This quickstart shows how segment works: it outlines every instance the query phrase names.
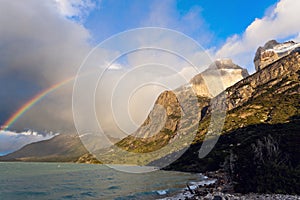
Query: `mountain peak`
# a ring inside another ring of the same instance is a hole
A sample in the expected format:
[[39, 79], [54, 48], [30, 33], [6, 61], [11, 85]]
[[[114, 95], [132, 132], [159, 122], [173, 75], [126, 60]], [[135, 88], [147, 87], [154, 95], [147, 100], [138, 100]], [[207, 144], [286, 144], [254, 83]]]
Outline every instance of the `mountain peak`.
[[224, 59], [218, 59], [213, 62], [208, 68], [209, 69], [243, 69], [243, 68], [234, 63], [233, 63], [232, 59], [226, 58], [222, 58]]
[[300, 43], [297, 43], [293, 41], [286, 41], [288, 42], [279, 43], [275, 40], [269, 40], [263, 47], [259, 47], [256, 52], [254, 60], [256, 71], [258, 71], [275, 62], [283, 57], [284, 57], [288, 55], [295, 50], [299, 48], [300, 48]]
[[219, 94], [218, 92], [214, 93], [213, 94], [206, 85], [210, 83], [209, 82], [213, 77], [220, 78], [223, 85], [224, 89], [234, 84], [249, 75], [247, 70], [234, 63], [231, 59], [217, 59], [203, 72], [193, 77], [190, 82], [191, 85], [198, 96], [211, 97], [213, 97]]
[[263, 48], [266, 49], [271, 49], [277, 45], [281, 44], [279, 43], [275, 40], [271, 40], [267, 42], [266, 43]]

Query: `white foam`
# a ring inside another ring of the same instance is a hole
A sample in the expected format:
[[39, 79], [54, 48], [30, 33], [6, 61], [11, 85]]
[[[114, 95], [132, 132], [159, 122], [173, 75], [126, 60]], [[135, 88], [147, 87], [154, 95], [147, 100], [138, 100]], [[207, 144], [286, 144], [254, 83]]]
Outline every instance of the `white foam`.
[[156, 191], [159, 195], [166, 195], [168, 192], [168, 190], [160, 190]]
[[[194, 195], [189, 192], [188, 188], [184, 189], [186, 190], [181, 191], [181, 193], [171, 197], [168, 197], [160, 199], [158, 200], [175, 200], [189, 198], [193, 197]], [[193, 190], [197, 189], [197, 187], [201, 186], [214, 184], [216, 181], [216, 179], [210, 179], [208, 180], [204, 180], [197, 182], [193, 181], [188, 183], [190, 189]], [[201, 178], [208, 179], [208, 177], [201, 174], [200, 173]], [[166, 193], [164, 194], [159, 194], [162, 195], [168, 194]], [[166, 190], [162, 190], [160, 191], [164, 191]], [[158, 191], [157, 192], [158, 194]]]

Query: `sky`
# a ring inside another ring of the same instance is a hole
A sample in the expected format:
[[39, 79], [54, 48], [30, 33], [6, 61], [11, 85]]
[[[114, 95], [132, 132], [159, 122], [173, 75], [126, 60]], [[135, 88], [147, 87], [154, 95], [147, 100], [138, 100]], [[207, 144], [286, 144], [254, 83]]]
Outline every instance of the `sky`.
[[[158, 27], [172, 29], [183, 33], [190, 37], [203, 47], [212, 59], [223, 58], [231, 58], [237, 64], [245, 68], [251, 73], [255, 72], [253, 60], [256, 49], [265, 44], [268, 40], [275, 39], [282, 42], [288, 40], [300, 41], [300, 16], [298, 12], [300, 5], [300, 0], [260, 0], [244, 1], [232, 0], [228, 1], [212, 0], [92, 0], [37, 0], [17, 1], [1, 0], [0, 5], [0, 82], [1, 86], [0, 95], [0, 124], [4, 124], [16, 111], [38, 94], [50, 87], [64, 80], [75, 76], [81, 64], [91, 50], [104, 40], [115, 34], [135, 28], [150, 27]], [[24, 133], [24, 130], [32, 129], [38, 132], [72, 133], [76, 132], [74, 125], [72, 109], [72, 102], [73, 80], [45, 96], [18, 118], [10, 128], [10, 132], [0, 131], [2, 135], [0, 143], [6, 141], [7, 147], [15, 136], [12, 132]], [[157, 96], [163, 89], [145, 88], [144, 93], [139, 94], [145, 102], [136, 104], [135, 110], [139, 110], [131, 117], [138, 119], [136, 123], [141, 123], [147, 114]], [[111, 67], [111, 71], [106, 76], [103, 90], [98, 91], [100, 106], [105, 102], [105, 93], [109, 96], [113, 83], [125, 74], [121, 61]], [[113, 116], [108, 114], [104, 107], [100, 115], [105, 116], [106, 127], [109, 127]], [[180, 73], [187, 77], [195, 75], [187, 68], [182, 68]], [[24, 139], [18, 143], [23, 145], [37, 140], [31, 135], [29, 139]], [[139, 63], [136, 56], [131, 56], [131, 63]], [[0, 149], [0, 152], [8, 152], [12, 149]], [[139, 59], [145, 59], [145, 55], [139, 55]], [[174, 42], [173, 47], [179, 44]], [[174, 77], [167, 80], [175, 80]]]
[[[235, 34], [241, 34], [255, 18], [261, 18], [269, 8], [277, 2], [276, 0], [254, 1], [243, 1], [233, 0], [229, 1], [209, 0], [184, 0], [172, 1], [168, 0], [164, 1], [146, 0], [142, 1], [136, 0], [126, 1], [112, 0], [110, 1], [103, 1], [86, 17], [84, 24], [92, 32], [93, 38], [96, 42], [100, 42], [113, 34], [133, 28], [148, 26], [156, 26], [170, 28], [180, 31], [196, 39], [207, 47], [213, 47], [222, 43], [229, 37]], [[208, 34], [210, 39], [209, 41], [202, 40], [200, 35], [205, 33]]]

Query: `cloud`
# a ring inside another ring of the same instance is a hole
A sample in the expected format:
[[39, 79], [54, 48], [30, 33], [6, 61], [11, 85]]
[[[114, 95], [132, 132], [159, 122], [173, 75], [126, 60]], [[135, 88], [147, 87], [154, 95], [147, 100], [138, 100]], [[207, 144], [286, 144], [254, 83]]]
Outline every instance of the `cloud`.
[[[61, 15], [54, 1], [52, 0], [43, 1], [35, 0], [29, 0], [25, 1], [0, 1], [0, 67], [0, 84], [6, 87], [2, 87], [0, 95], [1, 119], [2, 123], [20, 107], [38, 93], [55, 84], [75, 75], [82, 61], [91, 49], [89, 43], [90, 35], [89, 31], [79, 24]], [[37, 109], [30, 109], [26, 117], [22, 118], [16, 125], [22, 130], [22, 128], [32, 128], [53, 130], [56, 124], [59, 128], [72, 128], [72, 113], [71, 108], [72, 84], [70, 83], [49, 95], [36, 105]]]
[[[153, 107], [155, 101], [161, 92], [179, 87], [180, 85], [187, 84], [190, 79], [197, 73], [196, 69], [188, 65], [179, 71], [175, 71], [177, 66], [167, 65], [163, 66], [156, 62], [157, 64], [144, 62], [145, 65], [137, 66], [130, 68], [129, 70], [124, 67], [120, 70], [112, 70], [103, 75], [96, 92], [96, 113], [101, 126], [107, 134], [113, 137], [118, 138], [130, 133], [133, 133], [144, 121]], [[160, 56], [156, 58], [159, 60]], [[120, 131], [121, 128], [124, 132]], [[179, 66], [181, 63], [177, 63]]]
[[[80, 65], [92, 48], [89, 42], [91, 38], [89, 31], [81, 24], [69, 18], [73, 16], [82, 16], [86, 10], [92, 9], [93, 5], [88, 1], [79, 0], [69, 1], [61, 0], [57, 1], [51, 0], [28, 0], [16, 3], [12, 1], [0, 1], [0, 8], [0, 73], [0, 84], [6, 86], [2, 88], [0, 95], [1, 119], [2, 123], [20, 107], [38, 93], [70, 77], [75, 76]], [[121, 86], [128, 86], [123, 89], [119, 87], [119, 95], [114, 103], [128, 109], [132, 118], [136, 124], [142, 123], [160, 92], [165, 89], [170, 89], [157, 86], [150, 87], [146, 86], [136, 91], [131, 99], [126, 98], [134, 92], [128, 87], [138, 85], [139, 81], [144, 81], [160, 83], [167, 85], [171, 88], [175, 88], [184, 83], [188, 82], [197, 71], [178, 58], [172, 55], [161, 52], [154, 54], [158, 52], [137, 52], [128, 56], [127, 63], [115, 61], [103, 78], [103, 87], [98, 87], [96, 102], [99, 106], [99, 119], [105, 121], [105, 128], [113, 133], [116, 128], [111, 110], [111, 95], [120, 78], [129, 71], [128, 66], [134, 67], [145, 64], [158, 63], [167, 65], [178, 73], [153, 67], [153, 70], [140, 71], [127, 79], [123, 79]], [[37, 130], [50, 130], [62, 133], [75, 133], [72, 111], [72, 97], [73, 81], [49, 94], [32, 107], [14, 124], [16, 129], [33, 128]], [[211, 36], [201, 15], [201, 7], [194, 7], [183, 15], [179, 14], [176, 8], [176, 2], [172, 0], [165, 1], [153, 1], [151, 11], [143, 21], [141, 25], [166, 27], [193, 34], [201, 40]], [[189, 45], [184, 41], [179, 42], [170, 35], [161, 38], [155, 34], [150, 37], [148, 33], [132, 37], [137, 40], [143, 45], [154, 41], [171, 49], [179, 49], [196, 63], [204, 57], [199, 52], [190, 51]], [[132, 45], [126, 42], [121, 42], [108, 47], [116, 51], [125, 47], [117, 45]], [[113, 57], [113, 53], [103, 49], [97, 49], [101, 55]], [[90, 63], [98, 68], [97, 57], [98, 51]], [[91, 120], [82, 114], [84, 124], [89, 124]], [[80, 96], [85, 99], [88, 88], [84, 88]], [[127, 117], [120, 114], [119, 119], [126, 122]], [[87, 76], [87, 86], [91, 81]], [[211, 60], [209, 59], [204, 61], [210, 64]]]
[[296, 37], [291, 40], [293, 40], [299, 42], [300, 42], [300, 32]]
[[[1, 46], [6, 48], [0, 48], [0, 63], [2, 67], [0, 75], [0, 84], [5, 85], [0, 94], [1, 118], [2, 124], [20, 107], [38, 93], [70, 77], [75, 76], [79, 67], [86, 56], [92, 48], [89, 43], [90, 37], [90, 32], [80, 24], [62, 15], [55, 2], [52, 0], [45, 1], [33, 0], [27, 0], [29, 1], [16, 3], [12, 1], [5, 1], [0, 3], [0, 36]], [[13, 126], [18, 130], [22, 130], [25, 128], [33, 128], [36, 130], [50, 130], [63, 133], [68, 132], [74, 133], [76, 131], [74, 125], [72, 111], [72, 96], [73, 82], [70, 83], [52, 92], [42, 99], [26, 112]], [[100, 96], [98, 103], [101, 105], [109, 105], [103, 108], [100, 113], [103, 116], [112, 116], [110, 108], [109, 96], [117, 79], [125, 73], [126, 66], [121, 63], [115, 62], [110, 68], [110, 72], [106, 78], [104, 89], [99, 92]], [[141, 92], [136, 99], [143, 103], [136, 104], [135, 111], [137, 115], [132, 117], [136, 119], [143, 113], [142, 117], [148, 114], [140, 111], [147, 105], [144, 110], [148, 111], [155, 100], [156, 96], [160, 93], [161, 88], [152, 89], [148, 87], [146, 92], [150, 93], [144, 96]], [[137, 54], [130, 58], [130, 64], [135, 64], [144, 63], [149, 54]], [[166, 60], [170, 66], [175, 66], [167, 56], [163, 55], [148, 59], [147, 62], [155, 61], [159, 64], [162, 60]], [[157, 41], [174, 47], [179, 46], [173, 41], [165, 38]], [[165, 77], [155, 77], [155, 73], [148, 77], [140, 72], [140, 77], [151, 78], [155, 81], [162, 79], [168, 79]], [[100, 49], [101, 56], [112, 56], [111, 51]], [[70, 3], [61, 1], [62, 9], [68, 10]], [[121, 102], [127, 102], [125, 91], [122, 91], [122, 95], [119, 100]], [[97, 52], [95, 58], [92, 59], [91, 64], [98, 68], [97, 59]], [[113, 127], [112, 121], [107, 121], [107, 127]], [[174, 85], [179, 84], [174, 77], [173, 80]], [[147, 35], [143, 35], [141, 39], [149, 37]], [[82, 96], [85, 96], [86, 91], [83, 91]], [[146, 41], [140, 40], [141, 44]], [[116, 50], [119, 46], [114, 46]]]
[[299, 25], [300, 17], [299, 13], [300, 1], [296, 0], [281, 0], [276, 4], [270, 7], [263, 18], [257, 18], [250, 24], [242, 35], [235, 35], [227, 39], [226, 43], [216, 52], [216, 57], [220, 58], [225, 57], [230, 57], [234, 59], [236, 63], [238, 63], [242, 66], [246, 66], [250, 72], [254, 72], [253, 61], [254, 56], [257, 48], [272, 39], [282, 40], [286, 40], [293, 39], [299, 40], [300, 27]]
[[[1, 47], [1, 63], [3, 67], [0, 72], [9, 74], [11, 71], [21, 73], [30, 71], [30, 73], [24, 74], [23, 79], [38, 80], [43, 80], [45, 84], [59, 80], [65, 77], [67, 73], [72, 74], [77, 68], [83, 58], [90, 48], [87, 42], [90, 37], [89, 32], [84, 27], [58, 15], [55, 6], [47, 1], [29, 0], [26, 2], [20, 2], [16, 3], [8, 1], [1, 1], [0, 14], [1, 16], [0, 21], [1, 27], [0, 31]], [[17, 74], [17, 78], [22, 75]]]
[[162, 1], [158, 0], [154, 0], [151, 5], [149, 14], [143, 19], [141, 25], [144, 26], [148, 26], [161, 27], [173, 29], [184, 33], [192, 37], [202, 45], [209, 45], [209, 41], [213, 39], [214, 35], [212, 31], [210, 31], [209, 27], [202, 16], [202, 8], [198, 6], [194, 6], [189, 9], [186, 13], [180, 13], [177, 8], [177, 2], [174, 0], [168, 0]]
[[53, 137], [58, 134], [49, 133], [41, 134], [40, 134], [36, 132], [32, 131], [19, 132], [7, 131], [1, 130], [0, 133], [0, 155], [4, 155], [17, 150], [28, 144], [39, 141], [51, 139]]
[[118, 63], [114, 63], [109, 66], [109, 70], [120, 70], [124, 67], [120, 64]]
[[53, 0], [56, 2], [60, 12], [65, 16], [70, 17], [76, 17], [80, 19], [84, 18], [90, 11], [96, 7], [96, 2], [95, 2], [92, 0]]

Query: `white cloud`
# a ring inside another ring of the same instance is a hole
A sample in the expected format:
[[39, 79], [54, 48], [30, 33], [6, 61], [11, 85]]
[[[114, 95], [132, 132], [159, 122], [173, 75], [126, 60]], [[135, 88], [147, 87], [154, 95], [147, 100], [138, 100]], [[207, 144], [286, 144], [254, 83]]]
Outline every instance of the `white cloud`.
[[59, 9], [62, 15], [69, 17], [77, 17], [81, 18], [88, 14], [96, 5], [92, 0], [53, 0], [56, 2]]
[[1, 130], [0, 133], [0, 155], [1, 155], [16, 151], [26, 145], [31, 143], [49, 139], [53, 137], [58, 134], [51, 134], [53, 133], [47, 134], [40, 134], [36, 132], [32, 131], [28, 131], [17, 133], [17, 132]]
[[111, 70], [120, 70], [124, 67], [120, 64], [118, 63], [114, 63], [110, 65], [109, 68]]
[[[0, 107], [4, 108], [7, 113], [11, 114], [31, 97], [30, 95], [37, 93], [46, 88], [65, 79], [75, 75], [82, 61], [92, 48], [89, 44], [90, 36], [89, 31], [83, 26], [67, 17], [82, 15], [85, 9], [92, 9], [94, 1], [90, 0], [28, 0], [16, 3], [12, 1], [0, 1], [0, 41], [6, 48], [0, 49], [0, 62], [1, 66], [0, 83], [6, 84], [1, 97]], [[30, 109], [14, 124], [14, 128], [21, 129], [28, 127], [38, 130], [46, 129], [63, 133], [68, 132], [75, 133], [72, 111], [72, 82], [49, 94]], [[133, 66], [151, 62], [164, 64], [175, 68], [180, 74], [163, 72], [159, 75], [155, 70], [151, 75], [139, 73], [139, 80], [150, 80], [151, 77], [154, 82], [170, 82], [174, 88], [184, 82], [183, 76], [188, 79], [196, 72], [191, 69], [180, 70], [188, 66], [184, 63], [180, 62], [171, 55], [166, 55], [162, 53], [151, 58], [148, 53], [144, 54], [137, 53], [130, 57], [129, 64]], [[107, 126], [114, 126], [107, 116], [111, 116], [109, 97], [117, 81], [126, 71], [127, 63], [116, 62], [109, 68], [104, 87], [99, 93], [99, 105], [106, 105], [99, 114], [108, 119]], [[157, 25], [155, 21], [155, 15], [160, 23], [176, 28], [184, 25], [186, 32], [189, 26], [194, 30], [198, 23], [203, 23], [196, 20], [200, 10], [193, 9], [177, 23], [177, 18], [173, 19], [173, 15], [180, 16], [176, 12], [174, 1], [162, 5], [170, 8], [162, 18], [154, 7], [150, 25]], [[151, 106], [162, 89], [161, 87], [146, 87], [145, 92], [136, 93], [136, 100], [141, 103], [134, 104], [131, 112], [135, 119], [144, 119]], [[185, 49], [185, 42], [178, 43], [176, 39], [169, 37], [159, 38], [159, 34], [151, 36], [159, 39], [154, 40], [171, 49], [181, 49], [188, 52], [190, 48]], [[34, 87], [33, 91], [23, 90], [24, 80]], [[152, 40], [147, 39], [150, 35], [145, 34], [140, 36], [142, 45]], [[127, 102], [125, 89], [118, 98], [120, 102]], [[98, 68], [97, 54], [90, 63]], [[101, 50], [103, 55], [115, 57], [107, 50]], [[202, 57], [197, 54], [191, 58], [197, 59]], [[161, 2], [156, 1], [154, 6], [159, 6]], [[20, 94], [9, 91], [20, 91], [24, 91]], [[116, 50], [120, 44], [114, 44]], [[7, 105], [13, 105], [12, 107], [6, 109]], [[80, 96], [85, 96], [85, 90]], [[147, 93], [144, 97], [142, 93]], [[141, 120], [136, 122], [141, 123]]]
[[209, 27], [202, 16], [202, 8], [198, 6], [194, 6], [189, 9], [184, 15], [180, 14], [177, 7], [177, 2], [174, 0], [163, 0], [165, 1], [157, 0], [153, 0], [150, 8], [150, 12], [142, 22], [141, 26], [148, 26], [161, 27], [173, 29], [189, 35], [191, 36], [202, 45], [207, 45], [213, 38], [213, 33], [209, 29]]
[[230, 57], [234, 59], [236, 63], [238, 63], [243, 66], [247, 66], [250, 72], [254, 70], [253, 63], [252, 65], [255, 52], [258, 47], [263, 45], [268, 41], [272, 39], [282, 40], [293, 39], [299, 40], [300, 27], [299, 25], [300, 17], [299, 13], [300, 1], [298, 0], [281, 0], [275, 5], [269, 8], [264, 17], [260, 19], [256, 19], [250, 24], [242, 35], [235, 35], [229, 38], [225, 44], [216, 53], [216, 57], [220, 58], [225, 57]]
[[295, 41], [300, 42], [300, 33], [294, 38], [292, 39]]

